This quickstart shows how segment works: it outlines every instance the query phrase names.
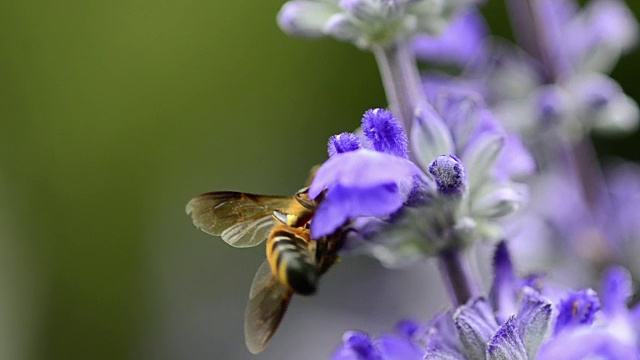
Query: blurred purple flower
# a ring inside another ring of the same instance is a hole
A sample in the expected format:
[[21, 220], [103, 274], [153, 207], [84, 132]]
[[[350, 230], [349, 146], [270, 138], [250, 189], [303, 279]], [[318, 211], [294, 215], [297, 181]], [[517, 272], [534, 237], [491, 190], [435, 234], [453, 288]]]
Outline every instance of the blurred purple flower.
[[375, 339], [371, 339], [367, 334], [355, 331], [351, 331], [344, 334], [343, 339], [343, 343], [334, 353], [332, 360], [422, 360], [422, 355], [418, 348], [407, 337], [396, 334], [389, 334], [383, 335]]
[[[396, 346], [412, 350], [406, 359], [420, 358], [420, 354], [426, 359], [516, 359], [575, 360], [593, 357], [612, 359], [640, 359], [640, 354], [637, 319], [640, 306], [628, 311], [625, 303], [630, 294], [630, 277], [623, 268], [612, 268], [605, 274], [601, 291], [602, 305], [600, 309], [600, 300], [594, 290], [570, 291], [561, 293], [558, 302], [542, 296], [539, 291], [525, 285], [525, 279], [518, 278], [514, 273], [506, 246], [503, 242], [497, 248], [494, 260], [495, 277], [489, 301], [483, 298], [476, 298], [452, 311], [437, 316], [429, 323], [422, 325], [408, 321], [401, 322], [398, 327], [404, 336], [397, 338]], [[397, 359], [393, 357], [386, 357], [379, 347], [371, 346], [377, 350], [376, 357], [340, 357], [335, 359]], [[336, 354], [343, 353], [345, 347], [349, 347], [346, 335], [344, 342]], [[556, 325], [553, 333], [548, 331], [554, 321]], [[373, 344], [380, 340], [366, 339]]]
[[[461, 63], [462, 77], [428, 74], [424, 76], [425, 89], [430, 98], [436, 97], [439, 92], [449, 90], [473, 90], [481, 93], [505, 128], [520, 134], [527, 138], [533, 138], [543, 129], [552, 126], [560, 131], [561, 138], [570, 139], [580, 138], [592, 129], [603, 132], [617, 133], [631, 131], [637, 127], [640, 114], [637, 103], [625, 94], [617, 83], [605, 74], [612, 70], [620, 55], [633, 47], [637, 41], [639, 25], [623, 1], [616, 0], [592, 0], [582, 9], [575, 0], [552, 0], [540, 2], [547, 38], [545, 45], [549, 47], [549, 62], [542, 63], [531, 56], [504, 43], [483, 36], [478, 40], [469, 26], [458, 28], [454, 26], [443, 40], [444, 44], [434, 41], [428, 44], [453, 58], [458, 52], [448, 44], [465, 44], [471, 40], [474, 45], [467, 48], [479, 48], [484, 55], [476, 57], [474, 62]], [[551, 67], [557, 70], [558, 78], [549, 79], [549, 72], [554, 72], [544, 67]], [[429, 58], [445, 58], [445, 54]]]
[[[545, 268], [555, 276], [582, 282], [591, 280], [598, 275], [593, 272], [593, 264], [617, 263], [625, 266], [635, 276], [640, 277], [640, 265], [637, 260], [637, 255], [640, 251], [640, 173], [640, 166], [633, 163], [620, 163], [607, 169], [604, 179], [604, 188], [598, 189], [590, 203], [586, 200], [581, 188], [577, 187], [569, 174], [556, 170], [539, 177], [531, 184], [531, 206], [524, 210], [514, 224], [512, 243], [514, 251], [522, 267], [529, 269]], [[532, 242], [538, 244], [532, 248]]]
[[572, 327], [592, 324], [595, 319], [595, 315], [600, 309], [600, 303], [597, 294], [590, 289], [574, 292], [560, 302], [558, 306], [559, 310], [559, 313], [556, 320], [554, 333], [557, 334], [566, 329]]
[[329, 140], [328, 146], [328, 150], [329, 156], [333, 156], [337, 154], [354, 151], [361, 148], [360, 139], [354, 134], [345, 132], [345, 133], [340, 134], [332, 136]]
[[610, 359], [640, 359], [640, 334], [637, 320], [633, 314], [637, 307], [632, 311], [627, 310], [626, 302], [631, 294], [631, 280], [627, 271], [623, 268], [613, 267], [606, 272], [601, 286], [600, 295], [603, 309], [594, 315], [593, 311], [599, 301], [592, 296], [596, 293], [588, 294], [582, 292], [578, 294], [574, 293], [572, 303], [568, 298], [560, 308], [559, 323], [566, 324], [563, 320], [573, 315], [572, 327], [564, 328], [558, 333], [558, 325], [556, 325], [556, 334], [548, 340], [541, 350], [540, 358], [547, 359], [581, 359], [595, 357]]
[[457, 15], [449, 27], [441, 34], [434, 36], [424, 34], [418, 35], [414, 41], [414, 49], [418, 58], [424, 60], [434, 63], [453, 64], [462, 67], [466, 66], [469, 62], [475, 59], [482, 59], [485, 55], [485, 39], [488, 35], [488, 30], [483, 18], [475, 8], [469, 7]]

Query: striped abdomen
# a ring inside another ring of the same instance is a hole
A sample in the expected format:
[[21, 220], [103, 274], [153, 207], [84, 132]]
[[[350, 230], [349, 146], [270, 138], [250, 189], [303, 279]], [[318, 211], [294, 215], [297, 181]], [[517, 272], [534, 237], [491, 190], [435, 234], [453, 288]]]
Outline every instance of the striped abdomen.
[[293, 228], [284, 226], [276, 226], [269, 236], [267, 243], [267, 258], [273, 274], [278, 278], [280, 282], [289, 287], [295, 292], [304, 295], [313, 294], [316, 290], [318, 278], [318, 271], [310, 245], [311, 243], [308, 230], [299, 228]]

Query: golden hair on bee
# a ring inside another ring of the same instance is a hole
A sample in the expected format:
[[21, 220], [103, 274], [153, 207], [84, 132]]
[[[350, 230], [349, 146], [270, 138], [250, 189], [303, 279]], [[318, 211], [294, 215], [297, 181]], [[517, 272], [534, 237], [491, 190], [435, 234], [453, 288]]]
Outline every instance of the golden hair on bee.
[[[284, 284], [298, 294], [307, 295], [313, 294], [316, 290], [319, 272], [315, 259], [315, 242], [311, 240], [310, 232], [305, 223], [298, 227], [293, 227], [284, 222], [274, 227], [267, 240], [266, 255], [273, 274]], [[285, 219], [289, 223], [299, 223], [299, 218], [292, 219], [293, 216], [276, 211], [273, 216], [280, 221]]]

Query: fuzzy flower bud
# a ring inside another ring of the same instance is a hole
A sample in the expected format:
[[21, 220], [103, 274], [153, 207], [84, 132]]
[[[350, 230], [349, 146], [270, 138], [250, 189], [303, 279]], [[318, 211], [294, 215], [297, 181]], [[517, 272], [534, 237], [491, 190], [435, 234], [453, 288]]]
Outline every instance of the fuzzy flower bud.
[[455, 155], [441, 155], [429, 167], [429, 173], [434, 177], [439, 193], [446, 195], [461, 196], [465, 194], [468, 188], [466, 172], [462, 163]]
[[373, 149], [379, 152], [382, 152], [404, 158], [408, 158], [408, 141], [401, 125], [391, 112], [383, 109], [373, 109], [367, 111], [362, 118], [362, 128], [364, 135]]
[[343, 153], [357, 150], [361, 147], [359, 138], [355, 134], [346, 132], [336, 135], [332, 136], [329, 140], [328, 147], [328, 152], [330, 156]]

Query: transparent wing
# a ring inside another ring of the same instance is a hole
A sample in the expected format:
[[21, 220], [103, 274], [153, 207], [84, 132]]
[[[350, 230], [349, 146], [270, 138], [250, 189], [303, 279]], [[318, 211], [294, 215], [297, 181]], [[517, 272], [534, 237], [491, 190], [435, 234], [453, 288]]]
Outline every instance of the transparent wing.
[[294, 201], [291, 197], [264, 196], [235, 192], [213, 192], [200, 195], [194, 198], [187, 204], [186, 213], [192, 217], [194, 225], [204, 232], [212, 235], [221, 236], [224, 241], [235, 247], [249, 247], [257, 245], [266, 239], [273, 225], [272, 214], [274, 210], [285, 209]]
[[286, 311], [293, 293], [289, 289], [273, 276], [271, 270], [267, 261], [265, 260], [258, 270], [254, 277], [245, 314], [245, 338], [246, 346], [252, 354], [259, 353], [265, 349], [278, 327]]

